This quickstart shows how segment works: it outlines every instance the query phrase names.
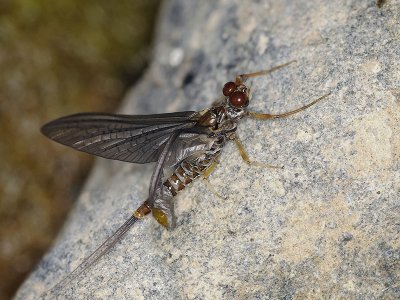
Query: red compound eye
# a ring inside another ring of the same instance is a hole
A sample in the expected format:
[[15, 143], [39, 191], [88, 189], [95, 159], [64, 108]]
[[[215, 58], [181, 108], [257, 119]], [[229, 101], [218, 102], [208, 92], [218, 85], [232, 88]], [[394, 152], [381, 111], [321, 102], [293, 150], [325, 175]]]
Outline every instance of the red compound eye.
[[236, 84], [233, 82], [227, 82], [224, 86], [222, 92], [223, 90], [223, 95], [228, 96], [229, 96], [234, 92], [236, 88]]
[[234, 107], [239, 108], [244, 107], [248, 105], [248, 97], [245, 92], [239, 91], [235, 91], [230, 95], [229, 99], [229, 103]]

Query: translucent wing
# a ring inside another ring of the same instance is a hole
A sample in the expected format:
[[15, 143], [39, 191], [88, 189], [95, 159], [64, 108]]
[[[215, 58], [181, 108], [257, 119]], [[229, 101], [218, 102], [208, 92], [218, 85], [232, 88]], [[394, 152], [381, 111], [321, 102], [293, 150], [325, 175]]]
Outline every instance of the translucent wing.
[[188, 157], [199, 153], [203, 153], [211, 148], [212, 144], [216, 139], [216, 137], [211, 137], [206, 134], [196, 133], [185, 131], [180, 132], [180, 133], [169, 150], [165, 163], [164, 167], [174, 167], [183, 160]]
[[[121, 115], [109, 114], [87, 113], [76, 114], [58, 119], [47, 124], [42, 127], [42, 133], [51, 139], [80, 151], [111, 159], [135, 163], [145, 163], [157, 161], [160, 153], [168, 139], [173, 132], [186, 130], [192, 127], [196, 124], [196, 112], [191, 111], [183, 112], [149, 115]], [[171, 164], [175, 159], [169, 159]]]

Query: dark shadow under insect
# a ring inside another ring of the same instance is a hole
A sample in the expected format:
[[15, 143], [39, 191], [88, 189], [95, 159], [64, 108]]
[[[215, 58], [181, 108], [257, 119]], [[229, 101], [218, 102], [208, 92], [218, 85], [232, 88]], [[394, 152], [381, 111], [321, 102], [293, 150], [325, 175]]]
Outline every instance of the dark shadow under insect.
[[160, 224], [172, 229], [176, 224], [175, 220], [173, 202], [174, 197], [189, 184], [198, 177], [207, 178], [218, 163], [220, 153], [228, 141], [235, 141], [241, 156], [245, 162], [249, 164], [271, 166], [251, 161], [240, 141], [236, 132], [239, 121], [247, 117], [264, 120], [288, 117], [305, 109], [315, 104], [329, 95], [329, 93], [295, 110], [281, 114], [266, 114], [253, 112], [246, 110], [249, 103], [249, 90], [245, 83], [247, 79], [268, 74], [294, 62], [294, 61], [267, 70], [239, 75], [231, 82], [227, 82], [223, 88], [223, 96], [210, 107], [199, 112], [189, 111], [163, 114], [143, 115], [123, 115], [96, 113], [82, 113], [60, 118], [47, 124], [42, 127], [43, 134], [55, 141], [78, 150], [106, 158], [134, 163], [142, 163], [156, 162], [150, 184], [148, 198], [121, 227], [88, 257], [72, 272], [52, 288], [48, 293], [56, 293], [94, 264], [112, 248], [126, 233], [134, 223], [151, 213]]
[[386, 0], [377, 0], [376, 4], [380, 9], [386, 2]]

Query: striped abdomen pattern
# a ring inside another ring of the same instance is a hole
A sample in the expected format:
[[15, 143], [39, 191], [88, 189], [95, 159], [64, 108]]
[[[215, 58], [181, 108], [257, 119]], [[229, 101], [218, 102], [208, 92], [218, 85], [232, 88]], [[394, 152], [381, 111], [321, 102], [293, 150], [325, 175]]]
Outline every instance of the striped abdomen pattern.
[[214, 142], [210, 150], [205, 154], [204, 158], [200, 159], [183, 160], [173, 173], [163, 184], [167, 189], [171, 192], [172, 196], [176, 196], [178, 192], [182, 190], [195, 179], [200, 175], [204, 173], [206, 169], [212, 165], [216, 160], [225, 143], [225, 139], [223, 138]]

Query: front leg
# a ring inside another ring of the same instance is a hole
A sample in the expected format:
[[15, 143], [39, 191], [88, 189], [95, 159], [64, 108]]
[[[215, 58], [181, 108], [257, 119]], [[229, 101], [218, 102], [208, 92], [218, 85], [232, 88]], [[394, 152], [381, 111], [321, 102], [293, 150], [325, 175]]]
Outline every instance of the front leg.
[[290, 61], [281, 65], [276, 66], [271, 68], [272, 69], [262, 70], [257, 72], [241, 74], [236, 76], [235, 83], [238, 85], [244, 84], [248, 78], [256, 77], [259, 76], [263, 76], [271, 73], [287, 66], [293, 63], [294, 63], [298, 62], [295, 60], [291, 60], [293, 61]]
[[287, 117], [294, 114], [304, 110], [315, 104], [325, 98], [331, 94], [330, 91], [329, 93], [324, 95], [325, 96], [320, 97], [317, 99], [308, 104], [301, 107], [295, 110], [291, 111], [281, 114], [266, 114], [251, 112], [247, 112], [246, 115], [253, 118], [260, 119], [264, 119], [262, 120], [269, 119], [282, 118]]

